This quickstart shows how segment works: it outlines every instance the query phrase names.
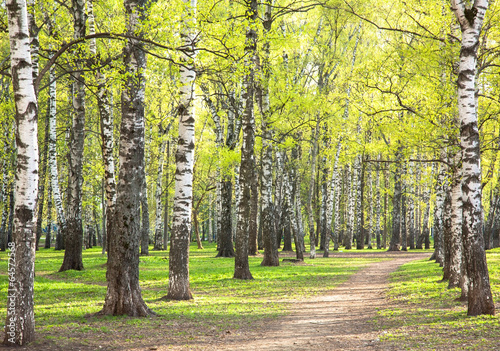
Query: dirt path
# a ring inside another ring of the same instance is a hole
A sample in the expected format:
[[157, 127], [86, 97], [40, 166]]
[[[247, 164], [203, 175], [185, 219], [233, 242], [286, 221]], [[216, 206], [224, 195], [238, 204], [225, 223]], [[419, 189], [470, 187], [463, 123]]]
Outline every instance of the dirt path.
[[388, 257], [392, 260], [371, 264], [353, 276], [346, 282], [327, 295], [316, 297], [295, 306], [289, 314], [281, 319], [273, 325], [269, 325], [265, 331], [253, 335], [244, 333], [226, 337], [224, 342], [204, 348], [206, 350], [317, 350], [388, 350], [387, 345], [381, 346], [378, 341], [380, 334], [369, 321], [374, 317], [377, 309], [383, 307], [387, 304], [385, 293], [388, 287], [389, 274], [394, 271], [401, 265], [410, 261], [427, 257], [429, 253], [396, 253], [383, 256]]

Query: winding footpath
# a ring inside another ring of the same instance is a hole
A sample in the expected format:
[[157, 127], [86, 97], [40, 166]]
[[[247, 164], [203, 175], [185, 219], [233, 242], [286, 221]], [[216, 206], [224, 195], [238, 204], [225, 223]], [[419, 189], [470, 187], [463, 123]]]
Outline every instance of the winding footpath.
[[[288, 315], [282, 318], [275, 324], [270, 326], [263, 332], [230, 336], [222, 343], [206, 347], [207, 350], [249, 350], [253, 351], [262, 350], [326, 350], [388, 350], [386, 345], [379, 344], [380, 331], [376, 331], [372, 322], [377, 310], [388, 305], [385, 294], [388, 288], [389, 275], [401, 265], [411, 261], [428, 257], [429, 253], [409, 253], [399, 252], [380, 255], [372, 255], [366, 253], [366, 257], [379, 257], [390, 258], [390, 260], [374, 263], [369, 265], [354, 275], [347, 281], [326, 295], [314, 297], [293, 308]], [[349, 257], [338, 252], [332, 256]]]

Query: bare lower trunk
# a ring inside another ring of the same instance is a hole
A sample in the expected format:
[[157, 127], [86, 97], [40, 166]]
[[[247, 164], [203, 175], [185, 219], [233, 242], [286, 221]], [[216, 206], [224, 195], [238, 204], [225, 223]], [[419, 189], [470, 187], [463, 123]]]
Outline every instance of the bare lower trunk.
[[232, 184], [231, 180], [226, 180], [221, 182], [221, 196], [221, 205], [220, 213], [218, 219], [220, 228], [218, 230], [219, 249], [217, 257], [234, 257], [235, 253], [234, 254], [232, 231], [233, 233], [232, 226], [231, 211], [232, 200]]
[[[463, 264], [462, 265], [463, 253], [462, 230], [462, 206], [461, 171], [457, 168], [452, 176], [451, 193], [451, 207], [452, 211], [451, 218], [452, 227], [451, 225], [450, 252], [450, 272], [448, 288], [454, 288], [459, 286], [461, 275], [466, 272], [462, 272]], [[462, 157], [455, 157], [459, 160]]]

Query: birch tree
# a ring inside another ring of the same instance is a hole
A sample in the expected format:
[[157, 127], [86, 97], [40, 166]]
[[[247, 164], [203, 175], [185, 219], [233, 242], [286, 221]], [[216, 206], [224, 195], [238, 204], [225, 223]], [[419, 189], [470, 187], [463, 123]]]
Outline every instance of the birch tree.
[[[65, 240], [65, 250], [63, 262], [59, 271], [74, 270], [83, 270], [82, 250], [83, 238], [82, 209], [83, 158], [85, 134], [85, 81], [82, 69], [82, 59], [77, 56], [83, 55], [80, 49], [75, 52], [77, 57], [73, 77], [74, 81], [73, 86], [74, 95], [72, 100], [73, 118], [71, 132], [69, 159], [68, 194], [67, 221], [67, 230]], [[85, 0], [72, 0], [74, 24], [74, 39], [80, 39], [86, 35], [85, 27], [86, 23], [85, 4]]]
[[133, 36], [141, 37], [143, 33], [140, 27], [146, 17], [147, 9], [141, 0], [124, 0], [124, 5], [127, 17], [127, 34], [130, 36], [123, 51], [123, 62], [128, 74], [123, 78], [121, 112], [120, 140], [119, 149], [120, 165], [118, 179], [115, 220], [111, 222], [108, 258], [106, 278], [107, 282], [107, 290], [104, 305], [99, 314], [104, 315], [111, 315], [148, 316], [154, 314], [147, 306], [142, 298], [139, 280], [140, 199], [144, 165], [144, 106], [145, 82], [144, 71], [146, 67], [146, 58], [142, 42]]
[[192, 225], [191, 221], [193, 198], [193, 176], [195, 137], [195, 115], [193, 103], [195, 98], [194, 87], [196, 76], [194, 65], [196, 42], [196, 36], [194, 30], [195, 17], [197, 4], [195, 0], [183, 0], [185, 6], [183, 15], [184, 21], [181, 36], [183, 40], [183, 53], [181, 58], [183, 65], [180, 69], [180, 102], [177, 110], [179, 122], [179, 133], [178, 146], [176, 154], [176, 164], [175, 189], [173, 206], [174, 210], [171, 234], [171, 245], [169, 255], [169, 282], [167, 299], [180, 300], [187, 300], [192, 299], [189, 283], [189, 244]]
[[245, 60], [245, 74], [243, 84], [243, 92], [242, 96], [244, 103], [244, 110], [242, 118], [242, 127], [243, 135], [241, 151], [240, 182], [240, 193], [238, 206], [237, 223], [235, 247], [235, 263], [234, 278], [239, 279], [253, 279], [249, 269], [248, 258], [249, 224], [251, 192], [251, 185], [253, 173], [253, 169], [255, 162], [254, 158], [255, 130], [254, 103], [254, 97], [255, 67], [254, 67], [257, 37], [255, 26], [258, 14], [258, 5], [256, 0], [246, 0], [246, 16], [248, 20], [246, 31], [245, 46], [245, 52], [247, 56]]
[[16, 111], [16, 143], [18, 150], [15, 185], [16, 196], [15, 200], [13, 242], [9, 244], [10, 252], [8, 269], [9, 281], [7, 291], [7, 308], [4, 345], [24, 345], [33, 341], [35, 337], [34, 302], [34, 274], [36, 227], [36, 211], [38, 175], [38, 160], [37, 117], [38, 109], [34, 86], [30, 49], [30, 38], [28, 24], [27, 6], [25, 0], [6, 0], [10, 48], [11, 71]]
[[495, 307], [492, 297], [488, 270], [484, 248], [484, 239], [482, 233], [482, 202], [480, 141], [477, 120], [476, 86], [477, 60], [478, 47], [485, 14], [488, 7], [488, 0], [475, 0], [470, 6], [463, 0], [451, 0], [452, 10], [460, 25], [462, 35], [457, 87], [458, 109], [460, 124], [460, 144], [463, 152], [462, 173], [463, 213], [462, 233], [464, 242], [467, 273], [470, 280], [468, 296], [468, 315], [495, 314]]

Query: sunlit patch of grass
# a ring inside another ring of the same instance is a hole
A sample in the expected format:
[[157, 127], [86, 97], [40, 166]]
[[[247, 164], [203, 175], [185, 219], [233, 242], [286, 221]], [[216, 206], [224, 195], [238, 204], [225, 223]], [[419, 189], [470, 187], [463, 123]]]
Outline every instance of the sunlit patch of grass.
[[[489, 316], [467, 317], [467, 303], [455, 300], [460, 296], [460, 289], [447, 289], [448, 282], [440, 282], [443, 274], [442, 268], [433, 261], [419, 260], [404, 265], [391, 276], [391, 284], [388, 296], [393, 300], [394, 304], [379, 311], [375, 322], [381, 332], [381, 340], [396, 345], [401, 349], [416, 350], [456, 349], [463, 350], [500, 350], [500, 318], [496, 316]], [[494, 249], [487, 253], [491, 285], [494, 301], [500, 301], [500, 249]]]

